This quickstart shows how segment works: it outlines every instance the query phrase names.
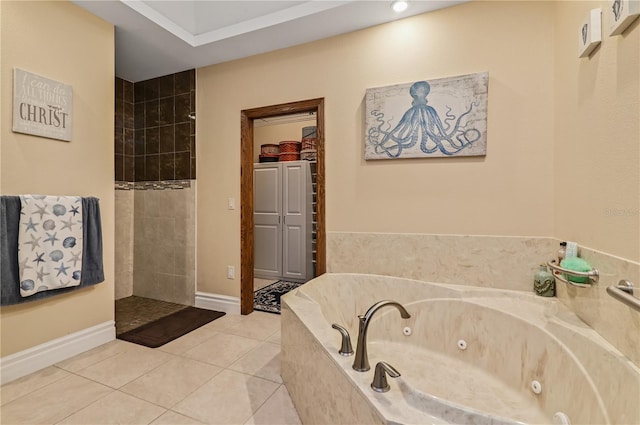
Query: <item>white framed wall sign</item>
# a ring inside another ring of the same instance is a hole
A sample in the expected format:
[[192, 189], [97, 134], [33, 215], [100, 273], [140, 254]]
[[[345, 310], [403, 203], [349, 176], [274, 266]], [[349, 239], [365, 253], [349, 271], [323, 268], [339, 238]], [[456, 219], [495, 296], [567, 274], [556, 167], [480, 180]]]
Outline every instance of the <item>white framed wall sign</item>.
[[621, 35], [631, 23], [640, 16], [640, 0], [610, 0], [606, 13], [609, 17], [608, 21], [609, 23], [609, 36]]
[[601, 14], [601, 8], [592, 9], [582, 23], [578, 32], [578, 57], [582, 58], [584, 57], [588, 57], [593, 50], [601, 43], [602, 37]]
[[13, 131], [42, 137], [66, 141], [71, 141], [72, 135], [72, 123], [73, 101], [72, 86], [31, 73], [18, 68], [14, 68], [13, 107]]

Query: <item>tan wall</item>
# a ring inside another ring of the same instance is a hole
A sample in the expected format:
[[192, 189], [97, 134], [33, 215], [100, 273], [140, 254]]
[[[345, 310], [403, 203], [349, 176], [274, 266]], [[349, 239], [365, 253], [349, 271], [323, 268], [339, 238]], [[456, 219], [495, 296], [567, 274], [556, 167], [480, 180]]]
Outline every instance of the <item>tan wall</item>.
[[556, 117], [554, 153], [555, 167], [555, 236], [563, 240], [572, 240], [589, 247], [635, 261], [640, 261], [640, 19], [636, 20], [622, 36], [608, 37], [609, 15], [603, 12], [603, 42], [590, 58], [578, 59], [577, 54], [577, 30], [590, 9], [600, 7], [604, 11], [608, 10], [608, 2], [563, 2], [557, 2], [555, 54], [555, 113]]
[[[198, 121], [198, 254], [198, 291], [239, 296], [239, 281], [226, 280], [226, 264], [240, 266], [240, 210], [226, 210], [226, 197], [240, 197], [240, 110], [319, 97], [325, 97], [327, 231], [435, 233], [551, 236], [553, 232], [553, 46], [554, 4], [545, 2], [473, 2], [330, 39], [197, 70], [198, 114], [215, 118]], [[418, 159], [368, 162], [363, 161], [364, 98], [366, 88], [486, 71], [490, 72], [487, 157], [481, 158]]]
[[[18, 306], [1, 307], [1, 355], [5, 356], [113, 319], [114, 233], [113, 145], [114, 115], [114, 31], [112, 26], [69, 2], [3, 2], [1, 6], [1, 157], [1, 193], [7, 195], [26, 193], [95, 196], [100, 198], [102, 217], [105, 276], [107, 281], [94, 287], [81, 290], [62, 296]], [[12, 132], [12, 70], [15, 66], [43, 76], [69, 84], [73, 87], [73, 139], [70, 143], [20, 134]]]

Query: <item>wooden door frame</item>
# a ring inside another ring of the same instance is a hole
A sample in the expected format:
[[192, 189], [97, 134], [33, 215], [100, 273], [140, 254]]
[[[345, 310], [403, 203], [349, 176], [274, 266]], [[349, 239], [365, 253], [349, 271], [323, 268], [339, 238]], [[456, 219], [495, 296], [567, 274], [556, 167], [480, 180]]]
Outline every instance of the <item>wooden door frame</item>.
[[241, 110], [241, 300], [241, 314], [246, 315], [253, 311], [254, 232], [253, 207], [254, 196], [253, 187], [253, 168], [254, 142], [253, 138], [254, 128], [253, 121], [257, 119], [298, 113], [311, 112], [316, 112], [317, 142], [317, 168], [316, 185], [317, 218], [316, 253], [316, 277], [326, 272], [325, 188], [324, 98], [317, 98], [308, 100], [251, 109]]

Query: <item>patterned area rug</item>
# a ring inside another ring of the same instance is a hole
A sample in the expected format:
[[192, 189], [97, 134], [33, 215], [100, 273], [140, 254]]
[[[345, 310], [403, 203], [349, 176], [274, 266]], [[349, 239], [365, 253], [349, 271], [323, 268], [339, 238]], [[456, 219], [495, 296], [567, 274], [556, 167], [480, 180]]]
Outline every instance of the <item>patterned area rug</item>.
[[272, 313], [276, 314], [280, 314], [281, 309], [280, 300], [281, 296], [302, 285], [302, 283], [298, 283], [279, 280], [276, 282], [259, 290], [254, 292], [254, 310]]

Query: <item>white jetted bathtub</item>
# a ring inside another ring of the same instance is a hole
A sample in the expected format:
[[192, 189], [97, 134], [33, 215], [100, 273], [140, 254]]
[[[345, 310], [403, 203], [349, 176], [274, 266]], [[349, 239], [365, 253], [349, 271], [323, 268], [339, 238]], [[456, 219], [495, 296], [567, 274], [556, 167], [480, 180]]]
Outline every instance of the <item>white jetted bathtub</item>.
[[[640, 369], [555, 299], [547, 299], [521, 292], [429, 283], [399, 278], [357, 274], [327, 274], [315, 279], [283, 297], [281, 374], [304, 424], [340, 424], [386, 423], [395, 424], [511, 424], [518, 423], [541, 424], [640, 424]], [[341, 336], [331, 325], [335, 322], [348, 330], [355, 351], [358, 334], [358, 315], [363, 315], [370, 306], [381, 300], [398, 301], [410, 314], [412, 318], [402, 319], [397, 309], [389, 306], [380, 309], [373, 317], [368, 328], [367, 346], [371, 371], [357, 372], [351, 368], [355, 357], [340, 356]], [[391, 391], [380, 393], [371, 390], [375, 364], [384, 360], [400, 372], [401, 377], [388, 379]]]

